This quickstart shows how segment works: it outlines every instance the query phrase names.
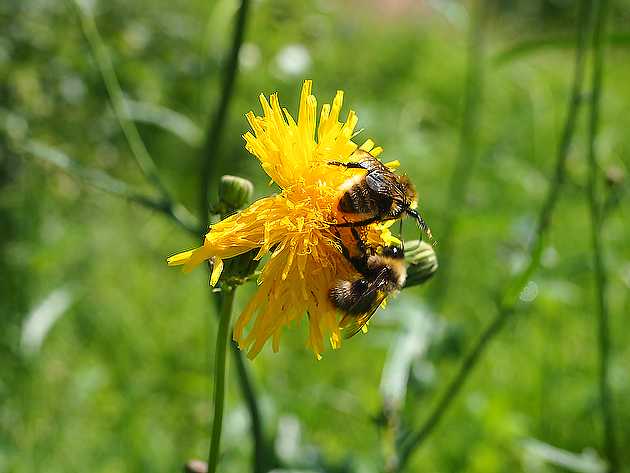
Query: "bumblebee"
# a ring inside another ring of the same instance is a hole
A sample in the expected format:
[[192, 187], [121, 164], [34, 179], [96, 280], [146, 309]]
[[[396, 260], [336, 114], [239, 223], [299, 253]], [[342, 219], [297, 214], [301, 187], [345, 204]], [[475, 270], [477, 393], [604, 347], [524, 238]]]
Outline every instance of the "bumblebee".
[[404, 286], [407, 274], [404, 259], [404, 248], [396, 246], [384, 246], [374, 250], [365, 246], [354, 226], [352, 232], [359, 248], [359, 256], [353, 257], [345, 246], [341, 243], [341, 251], [361, 276], [355, 280], [338, 280], [334, 286], [329, 290], [329, 298], [333, 305], [342, 312], [343, 316], [339, 324], [344, 338], [349, 338], [360, 332], [387, 296], [400, 290]]
[[340, 188], [343, 193], [339, 201], [338, 207], [341, 212], [354, 215], [361, 219], [334, 224], [340, 227], [350, 227], [363, 226], [380, 221], [395, 220], [406, 214], [414, 218], [421, 230], [432, 240], [432, 233], [422, 216], [412, 207], [417, 195], [414, 187], [407, 176], [398, 176], [379, 160], [366, 151], [359, 149], [352, 154], [353, 161], [345, 163], [334, 161], [327, 162], [331, 165], [339, 166], [349, 169], [359, 169], [365, 171], [365, 174], [360, 174], [345, 181]]

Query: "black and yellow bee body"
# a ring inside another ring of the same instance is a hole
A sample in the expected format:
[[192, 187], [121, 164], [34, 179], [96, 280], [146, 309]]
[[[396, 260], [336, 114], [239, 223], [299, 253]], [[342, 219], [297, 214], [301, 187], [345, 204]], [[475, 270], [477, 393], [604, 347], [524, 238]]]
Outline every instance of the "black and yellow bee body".
[[341, 194], [338, 206], [341, 212], [348, 215], [351, 220], [335, 224], [342, 227], [363, 226], [377, 222], [397, 219], [407, 214], [413, 217], [421, 228], [431, 238], [431, 231], [422, 217], [413, 207], [417, 196], [414, 186], [406, 176], [398, 176], [379, 160], [366, 151], [358, 149], [351, 157], [352, 161], [345, 163], [333, 161], [327, 164], [365, 171], [346, 180], [340, 188]]
[[384, 301], [386, 297], [402, 289], [406, 280], [406, 268], [404, 260], [404, 250], [396, 246], [385, 246], [375, 250], [365, 247], [356, 230], [352, 228], [355, 238], [360, 249], [360, 256], [351, 256], [345, 245], [341, 244], [343, 254], [351, 263], [361, 276], [354, 280], [340, 280], [329, 290], [329, 297], [332, 303], [343, 315], [340, 324], [345, 339], [351, 337], [361, 330]]

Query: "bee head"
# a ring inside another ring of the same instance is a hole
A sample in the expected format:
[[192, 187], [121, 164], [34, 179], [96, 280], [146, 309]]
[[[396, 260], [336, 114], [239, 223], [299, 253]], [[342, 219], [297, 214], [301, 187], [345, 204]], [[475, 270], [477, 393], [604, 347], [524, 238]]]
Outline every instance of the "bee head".
[[399, 181], [404, 191], [406, 200], [410, 204], [416, 200], [417, 196], [416, 190], [414, 185], [406, 175], [402, 175], [404, 176], [400, 176]]
[[384, 246], [382, 249], [382, 256], [391, 258], [396, 259], [403, 259], [404, 257], [404, 250], [400, 247], [391, 245], [389, 246]]

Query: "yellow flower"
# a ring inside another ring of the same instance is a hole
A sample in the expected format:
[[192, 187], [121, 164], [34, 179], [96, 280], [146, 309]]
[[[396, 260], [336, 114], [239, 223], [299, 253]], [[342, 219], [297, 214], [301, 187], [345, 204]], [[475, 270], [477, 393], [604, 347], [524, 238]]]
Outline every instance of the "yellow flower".
[[[316, 124], [317, 101], [311, 93], [312, 81], [305, 81], [302, 90], [297, 121], [280, 105], [276, 93], [268, 99], [260, 95], [264, 115], [260, 117], [248, 112], [247, 119], [253, 131], [245, 133], [246, 149], [258, 158], [264, 170], [281, 189], [280, 194], [260, 199], [242, 211], [214, 225], [206, 235], [203, 246], [168, 258], [168, 265], [184, 265], [185, 271], [212, 257], [215, 264], [210, 284], [217, 284], [225, 260], [258, 247], [257, 259], [270, 255], [259, 277], [259, 288], [235, 324], [234, 338], [242, 349], [246, 349], [250, 358], [256, 356], [271, 337], [274, 351], [278, 351], [282, 330], [293, 321], [299, 321], [308, 313], [309, 334], [308, 345], [318, 358], [324, 347], [324, 337], [328, 338], [333, 348], [339, 347], [341, 342], [337, 311], [329, 300], [328, 292], [337, 279], [353, 279], [359, 276], [341, 253], [335, 230], [329, 226], [338, 219], [339, 186], [356, 171], [326, 164], [330, 161], [346, 161], [358, 146], [351, 140], [358, 118], [351, 110], [344, 123], [339, 121], [344, 92], [338, 91], [332, 103], [322, 105], [318, 128]], [[364, 231], [366, 239], [374, 244], [387, 244], [394, 241], [386, 225], [372, 225]], [[382, 151], [369, 139], [360, 147], [376, 156]]]

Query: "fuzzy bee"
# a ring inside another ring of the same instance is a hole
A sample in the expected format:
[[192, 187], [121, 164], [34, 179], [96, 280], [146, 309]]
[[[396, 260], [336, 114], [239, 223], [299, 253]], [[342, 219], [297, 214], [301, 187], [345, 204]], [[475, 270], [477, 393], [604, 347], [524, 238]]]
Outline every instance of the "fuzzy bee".
[[432, 239], [431, 230], [423, 218], [413, 207], [417, 194], [413, 185], [407, 176], [399, 176], [393, 172], [379, 160], [366, 151], [359, 149], [353, 153], [351, 162], [344, 163], [330, 160], [329, 165], [341, 166], [347, 169], [358, 169], [366, 172], [352, 177], [345, 181], [340, 188], [342, 192], [338, 207], [342, 213], [352, 215], [355, 220], [334, 224], [340, 227], [350, 227], [363, 226], [376, 222], [391, 220], [395, 220], [406, 214], [414, 218], [421, 229]]
[[356, 240], [359, 251], [359, 256], [351, 256], [349, 250], [341, 242], [341, 249], [343, 254], [361, 276], [354, 280], [338, 280], [329, 291], [329, 298], [332, 303], [343, 315], [340, 325], [344, 338], [349, 338], [360, 332], [387, 296], [400, 290], [405, 284], [407, 272], [404, 257], [404, 248], [396, 246], [384, 246], [375, 250], [365, 246], [354, 226], [352, 232]]

